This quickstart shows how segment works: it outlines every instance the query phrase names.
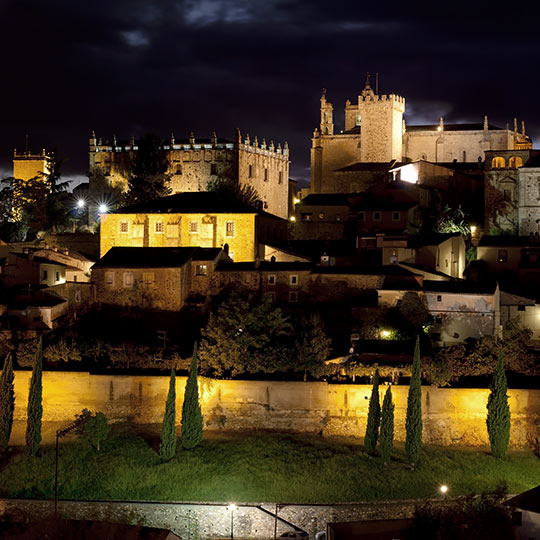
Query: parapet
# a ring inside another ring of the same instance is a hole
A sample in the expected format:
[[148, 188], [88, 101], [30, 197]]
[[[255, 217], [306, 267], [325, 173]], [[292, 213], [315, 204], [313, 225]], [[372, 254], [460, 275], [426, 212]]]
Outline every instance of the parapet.
[[405, 98], [401, 96], [393, 94], [385, 95], [387, 94], [379, 95], [374, 94], [372, 95], [362, 95], [358, 96], [358, 102], [394, 102], [399, 103], [405, 105]]

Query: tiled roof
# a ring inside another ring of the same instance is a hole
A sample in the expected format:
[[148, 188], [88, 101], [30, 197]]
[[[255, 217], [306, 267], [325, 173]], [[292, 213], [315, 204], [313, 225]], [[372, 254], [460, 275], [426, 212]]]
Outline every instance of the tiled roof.
[[[444, 131], [483, 131], [484, 127], [484, 123], [470, 123], [448, 124], [444, 123]], [[406, 132], [427, 131], [437, 131], [440, 126], [439, 124], [433, 124], [429, 125], [406, 125]], [[502, 130], [503, 128], [490, 124], [488, 126], [489, 130]]]

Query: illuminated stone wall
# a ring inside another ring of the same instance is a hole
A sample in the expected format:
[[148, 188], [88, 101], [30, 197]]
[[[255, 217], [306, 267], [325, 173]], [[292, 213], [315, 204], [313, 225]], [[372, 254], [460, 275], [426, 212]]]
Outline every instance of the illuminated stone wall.
[[[215, 214], [211, 215], [199, 214], [117, 214], [101, 214], [100, 241], [100, 253], [102, 257], [112, 247], [187, 247], [191, 246], [206, 247], [222, 247], [226, 242], [229, 246], [229, 252], [236, 262], [251, 261], [255, 260], [255, 214]], [[234, 227], [227, 230], [227, 222], [234, 222]], [[197, 223], [196, 233], [192, 229], [191, 223]], [[128, 224], [121, 228], [121, 223]], [[162, 226], [157, 225], [162, 222]]]
[[[220, 381], [200, 379], [201, 399], [206, 429], [272, 429], [363, 437], [371, 388], [367, 385], [333, 385], [322, 382]], [[169, 381], [168, 376], [126, 376], [92, 375], [85, 373], [45, 372], [43, 378], [43, 422], [69, 422], [84, 408], [104, 412], [112, 422], [128, 419], [138, 423], [158, 423], [162, 421]], [[488, 444], [485, 419], [488, 389], [442, 389], [423, 386], [423, 399], [424, 443], [473, 446]], [[512, 419], [511, 446], [525, 448], [537, 435], [540, 422], [540, 390], [509, 390]], [[403, 441], [405, 436], [404, 426], [408, 386], [394, 386], [392, 390], [395, 404], [395, 433], [397, 441]], [[15, 420], [25, 420], [30, 373], [17, 371], [15, 377], [15, 393], [16, 397]], [[180, 422], [181, 404], [186, 378], [177, 377], [177, 423]], [[381, 387], [381, 402], [386, 389]]]

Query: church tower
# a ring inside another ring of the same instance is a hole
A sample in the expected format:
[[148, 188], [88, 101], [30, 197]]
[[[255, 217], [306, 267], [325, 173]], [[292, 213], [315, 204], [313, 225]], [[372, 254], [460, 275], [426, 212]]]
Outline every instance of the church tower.
[[351, 122], [351, 117], [356, 113], [356, 125], [360, 127], [361, 141], [360, 162], [388, 162], [392, 160], [402, 161], [403, 147], [403, 116], [405, 109], [405, 98], [393, 94], [387, 95], [377, 95], [371, 87], [368, 74], [364, 89], [358, 98], [358, 107], [347, 106], [346, 111], [347, 124]]
[[323, 89], [321, 99], [320, 98], [321, 106], [321, 114], [320, 129], [320, 133], [324, 135], [334, 135], [333, 112], [333, 107], [331, 103], [326, 101], [326, 89]]

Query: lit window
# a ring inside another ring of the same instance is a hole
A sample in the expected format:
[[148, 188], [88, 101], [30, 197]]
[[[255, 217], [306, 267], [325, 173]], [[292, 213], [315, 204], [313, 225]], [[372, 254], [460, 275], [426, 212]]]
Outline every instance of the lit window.
[[373, 220], [376, 221], [380, 221], [382, 218], [382, 213], [380, 211], [377, 211], [373, 212]]
[[197, 234], [199, 231], [199, 222], [197, 221], [190, 221], [189, 224], [189, 233], [193, 234]]
[[336, 214], [335, 218], [337, 222], [338, 221], [342, 221], [340, 220], [342, 219], [340, 214]]
[[301, 213], [301, 221], [312, 221], [312, 213]]
[[505, 168], [505, 160], [504, 158], [499, 156], [500, 157], [494, 157], [492, 160], [492, 168]]
[[160, 221], [155, 223], [155, 233], [163, 233], [164, 231], [164, 222]]
[[208, 268], [207, 265], [201, 264], [197, 264], [196, 267], [196, 272], [195, 272], [197, 276], [206, 276], [208, 272]]
[[268, 275], [268, 284], [273, 285], [276, 283], [276, 275], [272, 274], [270, 275]]
[[291, 275], [290, 278], [290, 285], [297, 285], [298, 283], [298, 276], [296, 275]]
[[124, 272], [123, 277], [123, 281], [124, 287], [129, 288], [131, 288], [133, 285], [134, 281], [132, 272]]
[[501, 263], [506, 263], [507, 261], [508, 254], [507, 250], [503, 249], [499, 250], [498, 251], [498, 261]]
[[290, 291], [289, 294], [289, 302], [293, 303], [297, 303], [298, 301], [298, 293], [295, 291]]
[[226, 223], [226, 237], [234, 237], [235, 233], [235, 222], [233, 221], [229, 221], [227, 222]]
[[121, 222], [120, 223], [120, 232], [123, 233], [128, 233], [128, 222], [124, 221], [123, 221]]
[[324, 220], [324, 213], [320, 212], [322, 213], [319, 213], [319, 218], [320, 220]]

